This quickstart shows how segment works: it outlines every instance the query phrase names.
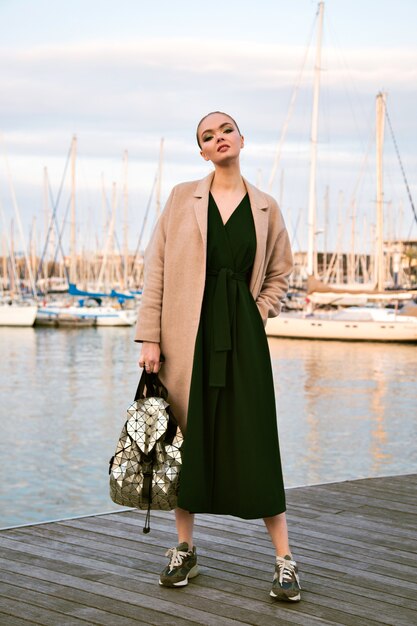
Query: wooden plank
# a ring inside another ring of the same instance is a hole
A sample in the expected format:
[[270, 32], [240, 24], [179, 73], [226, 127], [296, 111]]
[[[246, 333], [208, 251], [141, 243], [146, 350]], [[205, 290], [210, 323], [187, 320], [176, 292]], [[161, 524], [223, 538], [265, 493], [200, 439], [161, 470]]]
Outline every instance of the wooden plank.
[[352, 520], [355, 521], [354, 527], [357, 529], [365, 529], [368, 533], [370, 530], [370, 540], [372, 540], [374, 534], [382, 537], [387, 536], [392, 536], [407, 539], [415, 540], [415, 533], [412, 529], [391, 521], [386, 517], [373, 519], [357, 513], [354, 517], [349, 511], [335, 516], [327, 515], [325, 512], [319, 520], [311, 520], [307, 523], [302, 521], [299, 523], [307, 529], [310, 525], [314, 528], [320, 528], [324, 525], [328, 526], [329, 530], [334, 529], [334, 534], [338, 534], [342, 536], [352, 528]]
[[[314, 536], [321, 537], [325, 535], [332, 541], [339, 543], [346, 543], [359, 544], [364, 543], [376, 550], [379, 548], [385, 549], [394, 547], [397, 552], [403, 549], [408, 553], [411, 547], [411, 553], [417, 552], [417, 539], [409, 536], [399, 535], [398, 537], [391, 532], [384, 532], [381, 523], [378, 530], [373, 529], [371, 533], [366, 527], [346, 524], [342, 530], [339, 526], [326, 523], [322, 520], [320, 524], [306, 524], [299, 520], [297, 523], [293, 523], [290, 527], [290, 536], [295, 536], [303, 545], [305, 540], [309, 536]], [[407, 541], [407, 547], [403, 546]]]
[[[338, 605], [340, 608], [340, 598], [338, 601]], [[368, 619], [370, 616], [371, 615], [367, 615]]]
[[[235, 560], [234, 557], [236, 555], [236, 551], [231, 557], [225, 559], [228, 561], [232, 562]], [[376, 565], [381, 565], [381, 567], [384, 567], [385, 565], [384, 561], [379, 562], [381, 563], [376, 562]], [[347, 565], [349, 565], [352, 567], [356, 567], [356, 565], [353, 561], [352, 563], [347, 563]], [[263, 562], [265, 560], [263, 556], [259, 560]], [[318, 560], [320, 559], [320, 555], [317, 555], [316, 558]], [[150, 554], [149, 556], [151, 560], [152, 558], [152, 554]], [[335, 562], [333, 561], [332, 561], [333, 563]], [[342, 563], [343, 565], [343, 560]]]
[[[322, 578], [318, 581], [316, 576], [312, 576], [313, 583], [309, 580], [303, 579], [304, 598], [306, 602], [311, 602], [318, 606], [332, 609], [334, 616], [337, 611], [350, 613], [355, 616], [355, 624], [358, 616], [366, 618], [368, 623], [374, 622], [375, 612], [379, 611], [381, 604], [381, 600], [385, 601], [386, 593], [380, 593], [376, 599], [367, 593], [365, 599], [362, 594], [362, 589], [351, 585], [345, 585], [340, 593], [333, 589], [334, 579], [329, 579]], [[399, 606], [403, 608], [402, 613], [402, 618], [406, 624], [408, 620], [412, 620], [415, 614], [407, 603], [404, 601], [394, 606], [387, 602], [384, 607], [384, 617], [377, 623], [386, 624], [397, 623]], [[242, 592], [240, 578], [235, 578], [233, 582], [226, 582], [219, 579], [217, 571], [208, 576], [204, 567], [204, 586], [231, 592], [238, 595]], [[245, 584], [244, 590], [245, 598], [254, 599], [259, 596], [258, 590], [253, 590]], [[311, 595], [312, 586], [315, 591], [315, 596]], [[345, 594], [348, 589], [350, 594]]]
[[[321, 576], [318, 569], [311, 573], [307, 574], [303, 571], [302, 582], [304, 598], [305, 594], [326, 594], [336, 599], [340, 598], [344, 600], [351, 598], [360, 594], [358, 602], [365, 602], [369, 599], [377, 601], [379, 607], [382, 603], [396, 607], [402, 607], [413, 610], [416, 604], [414, 591], [410, 592], [410, 597], [405, 598], [391, 594], [387, 594], [387, 585], [381, 585], [380, 591], [370, 586], [362, 587], [358, 593], [358, 587], [353, 580], [344, 580], [334, 577], [330, 578], [325, 576]], [[205, 576], [204, 581], [205, 585], [220, 585], [226, 589], [233, 589], [237, 584], [238, 586], [236, 593], [243, 589], [236, 583], [237, 577], [226, 571], [218, 571], [214, 572], [210, 568], [204, 567]], [[258, 591], [265, 586], [264, 582], [252, 580], [250, 585], [245, 584], [244, 592], [247, 597], [259, 597]], [[310, 596], [310, 600], [313, 597], [316, 602], [316, 597]]]
[[[331, 488], [334, 486], [348, 487], [353, 484], [359, 486], [388, 489], [394, 489], [400, 493], [405, 493], [408, 491], [415, 491], [415, 487], [414, 483], [415, 479], [415, 474], [402, 474], [400, 475], [396, 475], [365, 478], [335, 482], [330, 482], [312, 486], [314, 488], [318, 487]], [[290, 490], [290, 492], [296, 491], [295, 488], [294, 490]], [[306, 489], [306, 487], [302, 487], [301, 489]]]
[[29, 589], [27, 582], [23, 587], [4, 582], [0, 584], [0, 604], [2, 598], [15, 599], [25, 604], [29, 604], [36, 607], [50, 609], [58, 613], [62, 613], [66, 615], [80, 618], [90, 623], [99, 624], [105, 626], [147, 626], [146, 622], [135, 619], [130, 619], [120, 615], [113, 610], [104, 610], [90, 605], [80, 604], [80, 596], [78, 596], [76, 601], [60, 597], [50, 593], [51, 589], [41, 591]]
[[0, 624], [6, 626], [29, 626], [36, 625], [36, 622], [30, 621], [19, 617], [15, 617], [9, 614], [6, 614], [0, 611]]
[[[414, 494], [408, 491], [404, 493], [393, 487], [389, 488], [387, 484], [380, 485], [377, 483], [369, 483], [365, 484], [361, 481], [352, 481], [348, 483], [337, 483], [339, 493], [350, 494], [363, 494], [368, 497], [380, 499], [388, 501], [396, 505], [398, 502], [415, 505]], [[322, 485], [322, 488], [327, 488], [327, 485]]]
[[[225, 620], [221, 621], [220, 616], [232, 618], [242, 621], [249, 615], [252, 624], [275, 624], [277, 607], [268, 596], [269, 584], [265, 585], [265, 589], [262, 595], [272, 607], [273, 615], [269, 618], [266, 611], [262, 618], [258, 616], [255, 610], [242, 609], [242, 598], [227, 598], [230, 602], [225, 601], [224, 594], [220, 592], [209, 594], [202, 587], [198, 589], [192, 584], [187, 589], [188, 594], [181, 594], [182, 590], [161, 588], [154, 582], [145, 584], [133, 579], [126, 569], [126, 576], [113, 574], [106, 576], [105, 581], [111, 586], [117, 586], [118, 592], [127, 593], [131, 589], [144, 602], [147, 596], [147, 602], [156, 605], [161, 604], [166, 605], [165, 598], [175, 599], [183, 612], [186, 610], [190, 616], [201, 620], [200, 624], [231, 624], [235, 621]], [[49, 578], [52, 566], [55, 578], [59, 570], [65, 570], [65, 566], [60, 566], [55, 563], [51, 564], [43, 558], [43, 562], [47, 565], [47, 577]], [[21, 555], [22, 561], [28, 564], [31, 560], [30, 555]], [[290, 610], [291, 622], [304, 624], [305, 617], [295, 622]], [[203, 607], [206, 612], [203, 619], [199, 608]], [[215, 620], [211, 614], [213, 610], [217, 611]], [[94, 585], [102, 587], [101, 583], [94, 582]], [[284, 607], [281, 612], [289, 612]], [[107, 584], [105, 593], [109, 593]], [[210, 599], [204, 600], [208, 594]], [[63, 574], [58, 574], [62, 578]], [[80, 572], [77, 577], [80, 578]]]
[[[262, 556], [261, 558], [262, 562], [264, 560]], [[381, 565], [384, 565], [383, 561], [382, 563], [381, 561]], [[150, 553], [150, 558], [152, 558], [152, 556]], [[265, 552], [266, 554], [266, 551]]]
[[[417, 605], [417, 544], [415, 536], [416, 476], [400, 476], [329, 484], [289, 490], [287, 499], [291, 541], [301, 568], [303, 601], [293, 605], [271, 601], [268, 594], [273, 571], [273, 552], [268, 534], [261, 520], [242, 520], [226, 516], [198, 515], [195, 532], [202, 574], [184, 589], [165, 589], [156, 584], [159, 572], [166, 562], [164, 551], [176, 542], [173, 513], [152, 512], [152, 534], [141, 534], [145, 512], [129, 511], [0, 531], [0, 593], [5, 601], [11, 619], [35, 623], [52, 623], [51, 613], [59, 624], [129, 624], [230, 626], [238, 624], [273, 625], [277, 624], [369, 626], [386, 625], [409, 626], [413, 621]], [[24, 614], [13, 604], [23, 593], [29, 612]]]
[[[367, 534], [360, 533], [356, 533], [354, 538], [348, 537], [341, 537], [337, 535], [330, 535], [323, 529], [319, 531], [297, 527], [291, 529], [291, 538], [293, 543], [298, 545], [303, 550], [318, 547], [323, 548], [324, 551], [348, 550], [353, 555], [365, 555], [371, 557], [376, 554], [381, 558], [392, 558], [392, 547], [387, 540], [388, 545], [384, 545], [380, 542], [374, 543], [369, 543]], [[412, 565], [415, 563], [415, 558], [404, 546], [404, 542], [399, 542], [396, 551], [397, 559], [404, 560], [405, 563]]]
[[[356, 489], [342, 490], [338, 489], [336, 485], [330, 486], [316, 486], [314, 490], [315, 501], [326, 502], [331, 501], [333, 505], [338, 504], [338, 509], [343, 510], [347, 508], [352, 511], [352, 505], [359, 507], [368, 504], [372, 500], [372, 506], [382, 509], [388, 509], [389, 515], [393, 512], [397, 513], [402, 512], [406, 513], [417, 514], [417, 506], [414, 502], [406, 503], [396, 500], [392, 500], [380, 497], [380, 495], [371, 494], [365, 487], [362, 493]], [[349, 493], [348, 507], [347, 505], [345, 494]], [[328, 513], [332, 511], [327, 510]]]
[[381, 486], [387, 485], [389, 487], [395, 488], [402, 492], [409, 490], [415, 493], [415, 474], [401, 474], [403, 475], [389, 476], [385, 476], [374, 478], [366, 478], [348, 482], [355, 482], [367, 484], [373, 484]]
[[[56, 570], [52, 571], [47, 568], [29, 566], [25, 563], [9, 561], [9, 566], [13, 571], [30, 573], [33, 578], [39, 576], [44, 580], [54, 581], [58, 580], [61, 584], [67, 584], [79, 589], [108, 597], [114, 597], [137, 606], [153, 609], [169, 616], [172, 624], [174, 615], [189, 619], [200, 625], [215, 626], [234, 626], [247, 623], [236, 618], [236, 611], [233, 606], [225, 608], [231, 614], [231, 618], [227, 618], [222, 615], [225, 609], [223, 605], [219, 603], [214, 604], [210, 602], [202, 606], [201, 599], [193, 599], [190, 595], [194, 582], [185, 589], [169, 589], [153, 584], [148, 596], [137, 591], [137, 582], [130, 577], [126, 578], [114, 576], [106, 576], [106, 584], [61, 573]], [[272, 621], [267, 617], [258, 620], [256, 615], [252, 615], [249, 619], [256, 619], [248, 623], [275, 626], [278, 613], [280, 617], [280, 622], [286, 626], [290, 624], [306, 624], [306, 615], [296, 616], [291, 609], [296, 607], [277, 606], [274, 604], [276, 614]], [[323, 620], [308, 616], [309, 623], [313, 625], [323, 624]], [[158, 626], [163, 622], [157, 621], [148, 622]], [[199, 608], [191, 608], [190, 604], [195, 605]], [[289, 622], [284, 618], [289, 615]], [[162, 596], [162, 600], [157, 596]]]
[[[77, 529], [63, 528], [56, 525], [53, 530], [41, 526], [28, 529], [19, 529], [18, 534], [22, 541], [36, 542], [35, 537], [40, 537], [52, 547], [65, 551], [69, 550], [78, 554], [86, 554], [84, 549], [88, 550], [90, 554], [95, 554], [97, 558], [107, 558], [108, 552], [112, 553], [117, 545], [117, 553], [119, 557], [130, 556], [137, 558], [139, 549], [141, 561], [152, 563], [160, 550], [161, 556], [165, 547], [164, 542], [142, 544], [114, 536], [110, 538], [108, 543], [98, 538], [92, 539], [87, 538]], [[354, 560], [358, 557], [366, 557], [370, 559], [376, 556], [381, 562], [392, 558], [392, 550], [383, 546], [369, 546], [366, 540], [360, 541], [353, 541], [349, 539], [334, 541], [325, 533], [314, 532], [310, 531], [302, 536], [302, 553], [321, 550], [327, 553], [337, 553], [349, 546], [349, 554], [348, 558]], [[236, 557], [247, 558], [249, 548], [236, 541], [228, 540], [226, 544], [222, 538], [215, 536], [208, 539], [203, 528], [200, 533], [196, 533], [199, 548], [212, 549], [219, 549]], [[251, 548], [250, 558], [257, 561], [264, 562], [266, 558], [271, 558], [271, 546], [258, 545], [255, 553]], [[404, 565], [415, 566], [415, 558], [407, 551], [396, 550], [396, 558]], [[292, 537], [297, 536], [297, 531], [292, 531]]]
[[[391, 524], [396, 525], [394, 523], [401, 524], [402, 528], [409, 526], [411, 531], [415, 530], [416, 514], [404, 511], [400, 509], [396, 510], [390, 510], [389, 517]], [[385, 509], [378, 506], [378, 503], [363, 505], [358, 508], [357, 513], [360, 516], [366, 516], [378, 520], [384, 519], [387, 514]]]
[[[114, 615], [131, 618], [136, 626], [154, 624], [158, 624], [158, 626], [171, 626], [172, 622], [172, 617], [167, 615], [140, 607], [140, 610], [135, 606], [127, 602], [123, 602], [114, 597], [108, 597], [88, 592], [81, 588], [75, 588], [71, 586], [63, 585], [50, 581], [45, 581], [40, 578], [34, 578], [29, 576], [8, 571], [4, 572], [0, 571], [0, 580], [6, 580], [19, 589], [36, 591], [47, 596], [52, 596], [65, 599], [71, 601], [75, 604], [81, 602], [89, 607], [98, 608], [107, 611], [111, 624]], [[192, 622], [177, 617], [176, 622], [177, 626], [189, 626], [198, 622]], [[143, 620], [147, 621], [139, 621], [139, 617]]]
[[[85, 555], [76, 554], [74, 550], [57, 552], [53, 545], [47, 548], [48, 542], [43, 540], [32, 543], [19, 541], [0, 537], [0, 546], [13, 550], [20, 551], [40, 557], [59, 561], [64, 561], [66, 565], [71, 564], [95, 568], [101, 568], [106, 571], [122, 575], [127, 571], [134, 571], [142, 565], [139, 558], [125, 556], [121, 558], [116, 554], [109, 554], [106, 560], [97, 559], [95, 554], [91, 555], [88, 550], [84, 549]], [[329, 555], [325, 563], [318, 555], [312, 558], [304, 557], [303, 564], [311, 562], [320, 566], [322, 571], [342, 572], [346, 575], [356, 575], [359, 582], [379, 574], [384, 574], [386, 562], [379, 562], [374, 559], [372, 563], [372, 573], [369, 572], [369, 563], [365, 561], [355, 561], [341, 558], [337, 555]], [[247, 568], [245, 560], [241, 566], [233, 555], [223, 552], [213, 560], [211, 552], [200, 551], [201, 557], [213, 567], [217, 568], [232, 567], [236, 574], [243, 575]], [[407, 582], [402, 584], [412, 585], [412, 581], [417, 581], [417, 577], [412, 568], [408, 568], [401, 564], [392, 562], [390, 570], [393, 577], [403, 572], [407, 575]], [[264, 571], [264, 563], [251, 560], [251, 572], [258, 573]], [[272, 558], [270, 558], [271, 568], [272, 570]]]
[[[27, 619], [41, 626], [86, 626], [87, 622], [83, 620], [70, 616], [66, 616], [51, 610], [34, 606], [18, 600], [2, 597], [0, 600], [0, 605], [3, 612], [8, 616], [14, 618]], [[9, 623], [6, 620], [5, 626]]]
[[[262, 618], [252, 612], [257, 608], [257, 602], [252, 602], [251, 605], [252, 610], [250, 612], [246, 610], [244, 619], [249, 616], [251, 624], [269, 624], [270, 622], [268, 615], [269, 609], [273, 610], [273, 619], [275, 620], [276, 606], [269, 607], [262, 606], [260, 610]], [[334, 605], [333, 617], [338, 616], [339, 620], [343, 620], [339, 623], [352, 624], [360, 624], [372, 626], [378, 623], [369, 618], [367, 620], [363, 620], [344, 615], [340, 609], [341, 607], [341, 598]], [[307, 608], [310, 613], [316, 613], [319, 608], [318, 606], [309, 607], [308, 601], [303, 603], [304, 612]], [[292, 623], [299, 623], [304, 624], [306, 618], [304, 614], [300, 621], [292, 618]], [[245, 608], [242, 604], [242, 599], [240, 599], [239, 604], [240, 608]], [[178, 594], [178, 589], [173, 592]], [[321, 612], [323, 612], [323, 608], [321, 606]], [[291, 623], [291, 622], [281, 622], [282, 623]], [[193, 588], [190, 586], [189, 591]], [[325, 613], [329, 613], [327, 609]], [[275, 623], [273, 620], [271, 624]], [[168, 590], [164, 590], [165, 593]]]
[[[282, 624], [309, 624], [323, 623], [319, 616], [329, 611], [319, 606], [310, 606], [307, 602], [297, 606], [298, 610], [302, 607], [303, 611], [297, 610], [300, 615], [294, 616], [295, 606], [288, 609], [283, 607], [269, 598], [267, 603], [263, 602], [259, 604], [255, 602], [251, 602], [251, 611], [242, 605], [248, 600], [241, 597], [237, 599], [232, 597], [234, 606], [233, 613], [235, 618], [239, 618], [237, 623], [244, 623], [257, 624], [260, 626], [275, 625], [278, 615]], [[215, 599], [218, 612], [222, 610], [223, 605], [218, 603], [225, 593], [219, 591], [214, 598], [212, 594], [204, 593], [202, 598], [200, 588], [199, 606], [203, 606], [207, 610], [211, 610]], [[335, 611], [345, 619], [340, 623], [353, 624], [359, 624], [362, 626], [376, 626], [377, 623], [370, 620], [365, 621], [357, 618], [354, 619], [348, 616], [344, 616], [343, 612]], [[122, 584], [123, 591], [130, 585], [137, 589], [138, 585], [133, 583], [130, 577], [122, 582], [120, 578], [112, 577], [108, 580], [113, 584]], [[181, 600], [187, 600], [190, 604], [190, 598], [184, 598], [184, 594], [179, 590], [170, 590], [164, 589], [160, 591], [163, 596], [170, 594]], [[188, 595], [196, 590], [194, 585], [190, 585], [187, 589]], [[283, 613], [289, 613], [290, 621], [284, 619]], [[209, 596], [208, 602], [204, 600], [204, 596]], [[154, 585], [152, 585], [152, 594], [154, 594]], [[256, 609], [261, 610], [258, 615]], [[330, 623], [325, 620], [324, 623]], [[161, 622], [154, 622], [157, 624]]]

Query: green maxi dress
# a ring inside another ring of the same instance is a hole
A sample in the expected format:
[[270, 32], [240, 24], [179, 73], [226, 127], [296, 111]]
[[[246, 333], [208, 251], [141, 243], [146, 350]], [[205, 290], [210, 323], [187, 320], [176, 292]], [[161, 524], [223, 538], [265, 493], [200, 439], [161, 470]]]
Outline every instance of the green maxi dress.
[[178, 506], [193, 513], [227, 514], [247, 519], [255, 519], [274, 515], [285, 511], [285, 500], [278, 437], [273, 379], [268, 343], [260, 313], [248, 287], [256, 250], [256, 236], [249, 199], [247, 194], [224, 225], [215, 201], [210, 193], [208, 211], [207, 256], [207, 274], [200, 322], [196, 340], [193, 364], [178, 502]]

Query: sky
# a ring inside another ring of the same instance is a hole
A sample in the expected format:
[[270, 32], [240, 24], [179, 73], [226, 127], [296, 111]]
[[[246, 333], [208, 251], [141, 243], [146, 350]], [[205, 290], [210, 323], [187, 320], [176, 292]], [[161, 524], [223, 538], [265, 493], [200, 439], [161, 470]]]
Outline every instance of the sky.
[[[31, 234], [41, 250], [46, 230], [43, 178], [46, 166], [53, 198], [57, 196], [73, 134], [77, 135], [76, 193], [77, 247], [91, 250], [103, 244], [114, 182], [116, 190], [118, 239], [122, 239], [122, 188], [124, 179], [123, 154], [128, 151], [129, 246], [135, 249], [159, 160], [160, 142], [164, 138], [161, 196], [164, 201], [175, 183], [205, 177], [211, 167], [200, 157], [194, 130], [199, 119], [210, 110], [226, 110], [237, 120], [246, 140], [241, 160], [244, 176], [279, 199], [295, 250], [306, 247], [312, 87], [318, 4], [310, 0], [203, 2], [184, 0], [154, 2], [91, 0], [0, 0], [0, 200], [4, 217], [0, 224], [1, 233], [9, 232], [12, 217], [16, 226], [11, 185], [21, 214], [26, 238]], [[329, 0], [325, 2], [320, 95], [317, 188], [317, 246], [350, 248], [353, 230], [355, 250], [371, 250], [375, 220], [375, 97], [380, 90], [386, 92], [388, 110], [413, 197], [417, 197], [417, 115], [417, 44], [415, 40], [416, 0]], [[390, 132], [386, 125], [384, 160], [385, 237], [417, 237], [417, 233]], [[280, 160], [272, 185], [269, 180], [304, 57], [306, 62], [282, 147]], [[56, 215], [61, 224], [65, 217], [70, 183], [67, 175]], [[153, 207], [142, 244], [146, 243], [155, 215]], [[68, 218], [64, 228], [64, 248], [68, 249]], [[328, 188], [327, 212], [324, 199]]]

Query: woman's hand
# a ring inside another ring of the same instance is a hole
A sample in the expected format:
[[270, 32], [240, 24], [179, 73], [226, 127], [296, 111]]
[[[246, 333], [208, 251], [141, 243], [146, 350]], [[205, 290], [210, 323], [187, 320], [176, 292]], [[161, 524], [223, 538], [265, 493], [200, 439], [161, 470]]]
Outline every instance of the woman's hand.
[[139, 361], [139, 367], [145, 368], [147, 373], [158, 373], [160, 369], [161, 364], [160, 360], [160, 356], [161, 352], [159, 343], [151, 342], [143, 342], [140, 356]]

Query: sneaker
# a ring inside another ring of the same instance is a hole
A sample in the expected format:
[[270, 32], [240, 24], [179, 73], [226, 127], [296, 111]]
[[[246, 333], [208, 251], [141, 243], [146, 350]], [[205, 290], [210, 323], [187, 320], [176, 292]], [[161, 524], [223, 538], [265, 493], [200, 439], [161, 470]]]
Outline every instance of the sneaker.
[[276, 556], [276, 563], [275, 572], [270, 593], [270, 596], [279, 600], [290, 601], [295, 602], [300, 601], [301, 597], [300, 592], [301, 588], [298, 575], [298, 568], [296, 563], [291, 556], [287, 555], [284, 557]]
[[176, 587], [186, 586], [188, 583], [188, 579], [197, 576], [199, 572], [197, 562], [197, 557], [195, 545], [190, 551], [187, 543], [183, 542], [176, 547], [170, 548], [165, 555], [171, 558], [167, 566], [161, 573], [159, 580], [159, 584], [163, 586]]

